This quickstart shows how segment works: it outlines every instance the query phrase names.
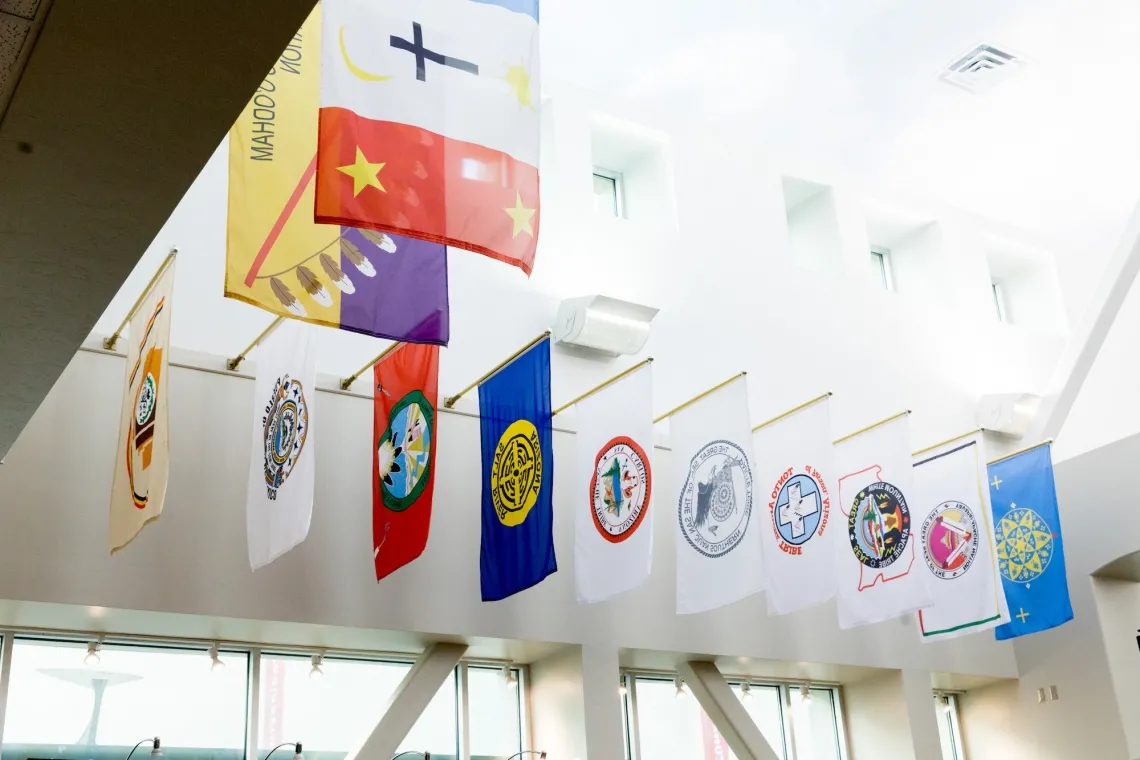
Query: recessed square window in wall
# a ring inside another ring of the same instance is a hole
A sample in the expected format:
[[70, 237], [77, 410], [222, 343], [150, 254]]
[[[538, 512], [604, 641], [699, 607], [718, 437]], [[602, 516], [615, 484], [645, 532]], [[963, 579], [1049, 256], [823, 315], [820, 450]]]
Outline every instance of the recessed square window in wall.
[[999, 322], [1027, 328], [1039, 332], [1062, 335], [1068, 332], [1068, 326], [1063, 305], [1063, 299], [1054, 259], [1050, 252], [1019, 241], [991, 236], [986, 241], [986, 260], [989, 270], [994, 319]]
[[590, 125], [593, 204], [594, 210], [601, 216], [655, 224], [666, 223], [676, 227], [675, 198], [669, 136], [648, 128], [601, 114], [591, 114]]
[[876, 288], [938, 298], [942, 284], [937, 270], [941, 259], [942, 238], [938, 225], [929, 216], [874, 200], [867, 200], [862, 206], [871, 260], [869, 271], [870, 284]]
[[833, 192], [828, 186], [792, 177], [782, 177], [782, 184], [788, 232], [789, 252], [794, 262], [804, 267], [821, 272], [842, 272], [842, 245]]

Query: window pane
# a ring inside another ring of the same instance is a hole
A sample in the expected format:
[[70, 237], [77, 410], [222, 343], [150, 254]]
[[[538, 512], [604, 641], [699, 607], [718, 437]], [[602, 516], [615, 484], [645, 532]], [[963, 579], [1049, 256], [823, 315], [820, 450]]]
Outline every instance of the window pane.
[[595, 211], [615, 217], [619, 216], [619, 210], [617, 188], [617, 180], [603, 175], [593, 174], [593, 186]]
[[841, 760], [840, 745], [836, 717], [837, 706], [834, 691], [826, 688], [812, 688], [810, 692], [812, 699], [810, 705], [802, 705], [799, 690], [792, 690], [791, 699], [794, 706], [792, 711], [798, 760]]
[[881, 287], [886, 290], [890, 290], [890, 283], [888, 275], [886, 257], [884, 253], [872, 251], [870, 257], [872, 267], [876, 281], [880, 283]]
[[[205, 651], [105, 645], [96, 664], [85, 665], [86, 643], [18, 640], [14, 644], [9, 698], [4, 730], [3, 760], [42, 757], [90, 760], [121, 760], [140, 739], [160, 736], [166, 757], [238, 760], [244, 756], [248, 660], [246, 653], [220, 653], [226, 667], [214, 671]], [[149, 744], [135, 755], [149, 758]]]
[[520, 699], [518, 686], [508, 686], [500, 668], [493, 668], [468, 666], [468, 697], [470, 709], [470, 749], [472, 759], [508, 757], [522, 750], [520, 715]]
[[440, 688], [399, 747], [397, 752], [413, 750], [421, 752], [429, 752], [433, 758], [448, 760], [457, 756], [458, 748], [456, 676], [454, 670]]
[[[673, 681], [653, 679], [636, 679], [636, 700], [641, 760], [677, 760], [693, 758], [736, 758], [719, 733], [690, 692], [678, 700]], [[745, 707], [779, 758], [785, 757], [778, 688], [753, 685], [751, 699], [744, 701]]]
[[940, 698], [936, 698], [937, 720], [942, 751], [943, 760], [960, 760], [957, 740], [958, 736], [956, 724], [957, 717], [956, 700], [953, 696], [947, 696], [944, 701]]

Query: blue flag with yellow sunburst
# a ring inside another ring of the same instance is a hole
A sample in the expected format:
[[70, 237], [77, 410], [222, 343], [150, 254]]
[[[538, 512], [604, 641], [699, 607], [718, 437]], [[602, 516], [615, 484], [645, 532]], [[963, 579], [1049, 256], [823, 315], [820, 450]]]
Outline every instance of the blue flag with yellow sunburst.
[[988, 476], [995, 527], [995, 540], [1000, 571], [1011, 617], [1010, 622], [995, 629], [996, 639], [1005, 640], [1054, 628], [1072, 619], [1073, 613], [1069, 597], [1057, 498], [1051, 461], [1051, 447], [1046, 444], [989, 465]]
[[552, 533], [553, 512], [552, 505], [553, 476], [552, 423], [550, 392], [550, 340], [547, 336], [479, 386], [482, 457], [482, 534], [480, 564], [482, 601], [495, 601], [505, 598], [535, 585], [557, 570]]

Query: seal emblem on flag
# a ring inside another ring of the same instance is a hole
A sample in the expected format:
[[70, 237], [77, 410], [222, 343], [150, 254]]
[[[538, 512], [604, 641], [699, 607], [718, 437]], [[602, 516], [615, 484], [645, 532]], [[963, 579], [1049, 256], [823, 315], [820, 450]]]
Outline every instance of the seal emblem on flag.
[[491, 471], [491, 492], [494, 509], [501, 523], [508, 527], [514, 527], [522, 524], [536, 502], [542, 486], [543, 474], [543, 464], [538, 431], [533, 423], [525, 419], [519, 419], [509, 425], [500, 438], [495, 451]]
[[624, 436], [619, 436], [606, 443], [597, 454], [589, 490], [595, 527], [608, 542], [619, 543], [629, 538], [640, 525], [647, 511], [652, 485], [652, 476], [648, 458], [642, 448], [633, 440]]
[[276, 500], [277, 492], [284, 484], [300, 459], [309, 430], [308, 407], [302, 384], [287, 374], [277, 378], [271, 397], [266, 407], [263, 422], [264, 455], [263, 459], [265, 480], [269, 500]]
[[1051, 528], [1036, 511], [1026, 508], [1017, 508], [1014, 503], [1011, 510], [1001, 517], [996, 527], [995, 536], [1000, 574], [1014, 583], [1029, 583], [1042, 575], [1049, 565], [1053, 554], [1054, 533]]
[[909, 542], [911, 531], [911, 516], [905, 497], [899, 488], [887, 482], [875, 482], [862, 489], [855, 497], [848, 521], [848, 537], [853, 552], [862, 565], [875, 569], [882, 569], [890, 566], [900, 557]]
[[378, 473], [381, 502], [389, 510], [401, 512], [413, 505], [423, 493], [430, 479], [431, 448], [434, 443], [434, 412], [428, 400], [421, 391], [415, 390], [404, 396], [392, 408], [386, 429], [379, 439], [378, 450]]
[[799, 554], [800, 550], [795, 548], [807, 543], [813, 536], [823, 534], [828, 523], [830, 504], [827, 489], [819, 472], [808, 465], [804, 472], [797, 472], [791, 467], [783, 473], [772, 490], [769, 508], [772, 514], [773, 529], [782, 551], [791, 554]]
[[975, 516], [965, 504], [953, 500], [938, 505], [925, 520], [922, 527], [922, 540], [927, 567], [935, 577], [948, 580], [963, 576], [972, 564], [978, 550], [980, 541]]
[[746, 532], [752, 509], [752, 477], [750, 464], [745, 453], [736, 443], [725, 440], [715, 440], [702, 447], [691, 461], [686, 481], [679, 500], [678, 517], [680, 527], [688, 542], [695, 550], [708, 557], [715, 558], [725, 555], [739, 544]]

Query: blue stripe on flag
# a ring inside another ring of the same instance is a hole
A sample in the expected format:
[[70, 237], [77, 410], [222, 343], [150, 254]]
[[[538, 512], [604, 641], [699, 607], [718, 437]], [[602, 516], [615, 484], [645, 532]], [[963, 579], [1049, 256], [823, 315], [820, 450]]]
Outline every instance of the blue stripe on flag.
[[539, 20], [539, 0], [472, 0], [475, 2], [499, 6], [511, 11], [520, 13], [531, 16], [537, 23]]

